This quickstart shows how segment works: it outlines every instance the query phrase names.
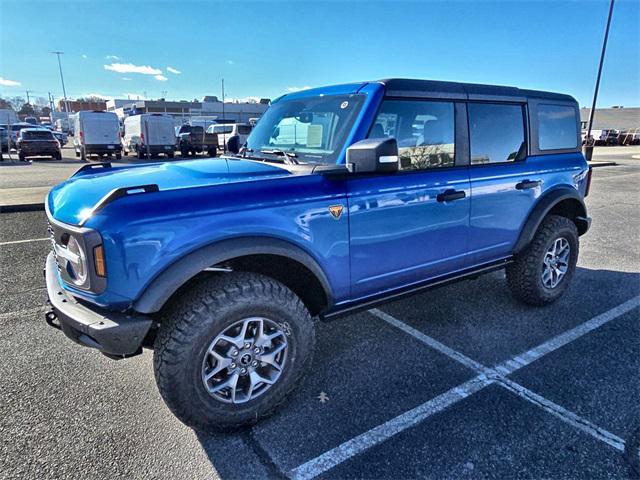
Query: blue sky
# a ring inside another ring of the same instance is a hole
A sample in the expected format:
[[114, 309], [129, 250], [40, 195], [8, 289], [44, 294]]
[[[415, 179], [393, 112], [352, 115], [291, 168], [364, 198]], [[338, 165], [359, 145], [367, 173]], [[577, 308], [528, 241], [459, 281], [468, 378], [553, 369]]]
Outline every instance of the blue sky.
[[[60, 1], [0, 0], [0, 96], [24, 95], [25, 88], [33, 91], [32, 95], [46, 97], [49, 90], [59, 99], [61, 90], [56, 61], [50, 50], [64, 50], [63, 65], [68, 96], [73, 97], [94, 94], [122, 98], [127, 94], [153, 98], [188, 99], [220, 94], [220, 81], [224, 76], [228, 98], [272, 97], [304, 87], [392, 77], [408, 77], [499, 84], [564, 92], [574, 95], [581, 105], [590, 105], [609, 0], [577, 1], [434, 2], [296, 1], [281, 2], [145, 1]], [[617, 0], [598, 105], [640, 106], [640, 2], [636, 0]]]

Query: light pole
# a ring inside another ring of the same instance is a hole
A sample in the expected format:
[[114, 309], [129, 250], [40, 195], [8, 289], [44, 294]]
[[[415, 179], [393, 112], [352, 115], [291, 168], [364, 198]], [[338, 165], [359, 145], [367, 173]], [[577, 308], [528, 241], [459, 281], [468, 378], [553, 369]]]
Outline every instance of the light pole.
[[64, 52], [58, 51], [54, 51], [50, 53], [57, 55], [57, 57], [62, 86], [63, 92], [65, 109], [67, 116], [67, 121], [69, 117], [69, 110], [68, 103], [64, 81], [62, 69], [61, 64], [60, 55], [64, 54]]
[[605, 32], [602, 48], [599, 65], [595, 87], [593, 101], [589, 116], [588, 126], [584, 152], [587, 161], [591, 161], [593, 153], [593, 145], [589, 145], [589, 141], [591, 134], [592, 127], [596, 106], [597, 99], [601, 77], [604, 59], [605, 55], [609, 32], [615, 0], [611, 0], [610, 3], [607, 22]]

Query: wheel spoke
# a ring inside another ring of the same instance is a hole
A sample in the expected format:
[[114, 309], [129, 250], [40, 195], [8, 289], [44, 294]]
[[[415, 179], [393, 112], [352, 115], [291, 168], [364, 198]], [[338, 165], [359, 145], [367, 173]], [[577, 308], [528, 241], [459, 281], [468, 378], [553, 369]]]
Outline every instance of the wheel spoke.
[[261, 362], [270, 364], [278, 370], [282, 370], [281, 366], [277, 363], [276, 358], [279, 352], [281, 352], [287, 346], [286, 342], [277, 346], [274, 350], [260, 356], [259, 359]]
[[235, 391], [236, 387], [239, 377], [239, 373], [235, 373], [230, 375], [227, 379], [209, 388], [209, 393], [216, 393], [226, 388], [232, 388], [232, 398], [235, 398]]
[[228, 358], [220, 357], [220, 358], [217, 362], [215, 367], [208, 373], [205, 376], [205, 382], [209, 380], [218, 373], [231, 365], [232, 361], [232, 360]]

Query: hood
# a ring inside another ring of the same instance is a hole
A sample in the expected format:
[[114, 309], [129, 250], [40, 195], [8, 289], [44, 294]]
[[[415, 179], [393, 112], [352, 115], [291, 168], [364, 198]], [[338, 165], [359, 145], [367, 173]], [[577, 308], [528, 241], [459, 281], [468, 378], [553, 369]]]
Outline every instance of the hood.
[[289, 171], [274, 165], [234, 158], [216, 158], [218, 159], [168, 162], [140, 165], [81, 170], [66, 181], [54, 187], [49, 193], [47, 200], [48, 211], [56, 220], [73, 225], [79, 225], [85, 216], [101, 199], [114, 190], [120, 188], [147, 185], [157, 185], [160, 192], [170, 190], [251, 181], [260, 179], [281, 177], [291, 175]]

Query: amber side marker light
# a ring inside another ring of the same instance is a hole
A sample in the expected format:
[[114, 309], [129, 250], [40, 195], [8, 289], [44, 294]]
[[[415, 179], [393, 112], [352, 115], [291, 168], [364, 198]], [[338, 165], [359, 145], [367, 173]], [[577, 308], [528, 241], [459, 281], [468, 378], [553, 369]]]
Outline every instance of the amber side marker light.
[[106, 277], [106, 266], [104, 254], [104, 250], [102, 244], [94, 248], [94, 260], [96, 274], [101, 277]]

